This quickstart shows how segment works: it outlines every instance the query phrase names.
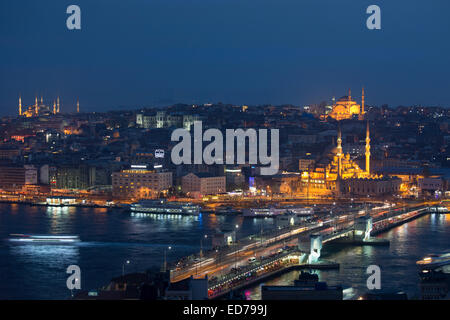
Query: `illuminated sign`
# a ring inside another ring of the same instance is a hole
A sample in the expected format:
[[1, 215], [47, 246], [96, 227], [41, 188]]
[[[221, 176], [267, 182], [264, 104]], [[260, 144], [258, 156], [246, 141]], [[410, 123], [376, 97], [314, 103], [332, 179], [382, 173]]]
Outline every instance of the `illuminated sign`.
[[147, 167], [147, 165], [131, 165], [131, 168], [134, 169], [146, 169]]
[[251, 188], [255, 187], [255, 178], [253, 177], [249, 177], [249, 188]]

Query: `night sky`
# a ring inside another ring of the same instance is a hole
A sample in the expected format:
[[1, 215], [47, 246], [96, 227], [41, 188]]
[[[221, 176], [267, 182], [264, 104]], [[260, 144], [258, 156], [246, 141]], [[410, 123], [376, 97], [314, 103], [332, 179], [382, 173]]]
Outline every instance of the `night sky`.
[[[0, 5], [0, 116], [16, 114], [19, 93], [25, 106], [33, 104], [35, 95], [42, 96], [49, 105], [58, 94], [61, 98], [63, 111], [73, 111], [78, 96], [82, 111], [101, 111], [178, 103], [194, 103], [217, 102], [240, 104], [283, 104], [307, 105], [346, 95], [349, 87], [359, 101], [361, 86], [365, 87], [367, 104], [412, 105], [433, 105], [450, 106], [450, 17], [450, 1], [446, 0], [229, 0], [52, 0], [1, 0]], [[383, 29], [370, 31], [366, 27], [366, 8], [372, 4], [380, 5]], [[81, 7], [81, 30], [71, 31], [66, 28], [66, 7], [74, 3]]]

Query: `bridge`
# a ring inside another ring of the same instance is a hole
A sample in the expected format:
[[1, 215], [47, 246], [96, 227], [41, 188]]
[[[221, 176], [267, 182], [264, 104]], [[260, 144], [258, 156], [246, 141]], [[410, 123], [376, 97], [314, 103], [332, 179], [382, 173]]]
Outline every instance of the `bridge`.
[[[176, 282], [190, 277], [201, 278], [208, 275], [208, 294], [211, 299], [218, 298], [257, 282], [293, 269], [338, 268], [337, 264], [320, 260], [322, 246], [332, 242], [357, 245], [389, 245], [388, 241], [381, 239], [373, 238], [374, 235], [433, 211], [428, 206], [420, 205], [420, 206], [378, 211], [363, 214], [357, 213], [342, 215], [321, 223], [313, 222], [289, 228], [273, 231], [264, 238], [263, 235], [257, 236], [250, 236], [231, 246], [210, 252], [193, 263], [180, 267], [171, 269], [171, 282]], [[257, 261], [252, 261], [249, 257], [258, 257]]]

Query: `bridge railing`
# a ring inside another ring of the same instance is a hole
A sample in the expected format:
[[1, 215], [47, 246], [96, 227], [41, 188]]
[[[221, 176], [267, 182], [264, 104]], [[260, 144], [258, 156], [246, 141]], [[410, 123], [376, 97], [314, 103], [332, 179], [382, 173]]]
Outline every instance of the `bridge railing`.
[[244, 277], [250, 273], [255, 272], [268, 265], [281, 260], [296, 252], [299, 252], [297, 248], [293, 247], [294, 248], [287, 249], [280, 253], [263, 259], [235, 270], [235, 271], [221, 276], [209, 281], [209, 287], [213, 287], [221, 284], [222, 283], [227, 282], [233, 279]]
[[[230, 291], [247, 284], [253, 281], [257, 281], [261, 277], [273, 273], [290, 266], [298, 264], [298, 260], [294, 262], [286, 259], [288, 256], [293, 254], [295, 250], [276, 258], [266, 261], [257, 266], [253, 266], [238, 274], [231, 274], [221, 278], [216, 281], [209, 281], [208, 292], [209, 297], [212, 298], [222, 295]], [[299, 256], [302, 253], [298, 252]]]
[[[297, 225], [271, 229], [266, 231], [261, 234], [254, 234], [241, 239], [233, 245], [217, 248], [217, 252], [215, 249], [204, 250], [202, 258], [199, 253], [197, 253], [185, 258], [181, 267], [177, 267], [176, 262], [169, 265], [173, 277], [175, 278], [185, 273], [184, 268], [191, 267], [196, 264], [201, 265], [200, 261], [204, 261], [208, 259], [220, 259], [228, 254], [241, 251], [247, 246], [250, 245], [255, 244], [255, 248], [257, 247], [266, 246], [281, 241], [286, 240], [292, 236], [284, 238], [279, 237], [301, 228], [312, 228], [317, 227], [317, 223], [307, 223], [305, 222]], [[194, 261], [199, 258], [200, 260]]]

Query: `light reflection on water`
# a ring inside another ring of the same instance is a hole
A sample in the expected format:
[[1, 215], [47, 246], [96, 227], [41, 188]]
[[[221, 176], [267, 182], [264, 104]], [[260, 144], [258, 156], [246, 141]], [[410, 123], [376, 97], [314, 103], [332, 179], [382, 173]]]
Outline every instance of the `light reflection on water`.
[[[65, 286], [67, 266], [74, 264], [79, 265], [82, 271], [82, 289], [97, 288], [106, 284], [112, 278], [121, 274], [123, 262], [130, 259], [130, 264], [126, 266], [126, 272], [143, 271], [150, 267], [160, 267], [163, 261], [164, 249], [171, 245], [172, 249], [168, 254], [168, 260], [175, 260], [183, 256], [198, 252], [201, 238], [206, 234], [212, 234], [218, 229], [233, 229], [238, 225], [238, 237], [260, 232], [261, 228], [265, 230], [274, 227], [274, 219], [246, 219], [239, 217], [208, 215], [192, 216], [131, 215], [122, 211], [96, 208], [52, 207], [37, 207], [0, 204], [0, 239], [5, 239], [12, 233], [49, 234], [78, 234], [83, 242], [67, 246], [34, 244], [14, 245], [0, 240], [0, 299], [62, 299], [70, 297], [70, 293]], [[450, 220], [447, 215], [429, 215], [400, 226], [380, 236], [391, 241], [390, 247], [350, 247], [335, 249], [331, 246], [325, 248], [323, 254], [326, 259], [339, 262], [341, 266], [340, 270], [326, 271], [317, 271], [321, 280], [331, 285], [341, 284], [347, 289], [344, 294], [348, 297], [365, 293], [366, 269], [369, 264], [378, 264], [382, 270], [382, 288], [392, 290], [405, 290], [410, 296], [417, 293], [417, 275], [414, 262], [429, 253], [447, 249], [450, 238], [448, 231]], [[271, 280], [266, 284], [290, 285], [298, 276], [298, 270]], [[259, 286], [247, 290], [248, 298], [259, 298]]]
[[[326, 246], [322, 254], [325, 259], [340, 262], [340, 270], [312, 271], [318, 274], [320, 281], [325, 281], [330, 285], [341, 285], [348, 290], [343, 292], [346, 299], [356, 298], [368, 291], [366, 287], [367, 276], [365, 272], [367, 267], [372, 264], [379, 265], [381, 269], [381, 285], [383, 291], [403, 291], [407, 293], [409, 298], [417, 298], [419, 294], [417, 269], [415, 263], [429, 253], [438, 253], [447, 252], [450, 248], [450, 222], [449, 215], [439, 215], [433, 214], [424, 216], [418, 219], [402, 225], [378, 236], [390, 240], [390, 247], [375, 247], [367, 246], [347, 247], [341, 248], [330, 245]], [[298, 278], [299, 271], [293, 271], [264, 283], [268, 285], [292, 285], [294, 280]], [[248, 299], [260, 299], [260, 284], [244, 291]]]
[[[163, 261], [164, 249], [171, 245], [172, 249], [167, 255], [169, 261], [200, 251], [200, 239], [206, 234], [213, 234], [218, 229], [231, 229], [239, 225], [238, 236], [243, 236], [260, 231], [260, 222], [256, 226], [251, 219], [243, 219], [239, 217], [208, 215], [190, 216], [136, 215], [132, 216], [127, 212], [97, 208], [55, 207], [46, 207], [0, 204], [0, 299], [62, 299], [70, 297], [70, 293], [65, 286], [67, 277], [66, 268], [72, 264], [80, 265], [82, 273], [82, 289], [97, 288], [106, 284], [112, 278], [121, 274], [123, 262], [130, 259], [130, 264], [126, 266], [126, 272], [143, 271], [150, 267], [160, 267]], [[35, 244], [17, 245], [4, 240], [12, 233], [39, 234], [69, 234], [78, 235], [83, 242], [67, 246]], [[273, 225], [273, 218], [262, 222], [267, 228]]]

